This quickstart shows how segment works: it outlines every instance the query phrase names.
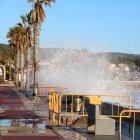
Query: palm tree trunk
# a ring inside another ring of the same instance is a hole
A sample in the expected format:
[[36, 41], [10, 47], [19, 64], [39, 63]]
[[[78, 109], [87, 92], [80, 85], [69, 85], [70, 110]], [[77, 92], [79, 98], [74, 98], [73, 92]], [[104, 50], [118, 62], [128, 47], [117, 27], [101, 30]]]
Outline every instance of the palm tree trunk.
[[30, 48], [26, 48], [26, 89], [27, 91], [30, 90]]
[[17, 48], [16, 57], [16, 63], [15, 61], [16, 65], [16, 87], [19, 87], [19, 60], [20, 62], [19, 58], [19, 55], [20, 51], [19, 53], [19, 48]]
[[39, 40], [40, 28], [40, 24], [39, 23], [35, 23], [34, 28], [34, 93], [32, 94], [36, 95], [37, 93], [36, 92], [36, 88], [38, 85], [38, 78], [39, 64], [40, 60], [39, 51]]
[[20, 88], [23, 89], [24, 89], [24, 52], [22, 48], [21, 49], [21, 62], [20, 66], [21, 74], [21, 80], [20, 78], [21, 82]]
[[12, 78], [11, 73], [11, 59], [9, 63], [10, 65], [9, 64], [10, 68], [9, 75], [9, 80], [11, 80], [11, 76]]

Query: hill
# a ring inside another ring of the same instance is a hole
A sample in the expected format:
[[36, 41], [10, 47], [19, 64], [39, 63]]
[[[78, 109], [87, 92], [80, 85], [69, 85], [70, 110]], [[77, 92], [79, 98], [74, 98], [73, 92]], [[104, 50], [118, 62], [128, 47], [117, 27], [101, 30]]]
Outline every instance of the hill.
[[81, 55], [81, 53], [97, 59], [99, 58], [103, 58], [107, 59], [110, 63], [119, 64], [121, 63], [130, 65], [134, 65], [140, 67], [140, 54], [128, 54], [124, 53], [112, 52], [96, 53], [91, 52], [85, 49], [77, 50], [79, 49], [72, 49], [56, 48], [41, 48], [40, 51], [41, 55], [41, 59], [50, 59], [51, 57], [55, 57], [55, 54], [57, 57], [59, 53], [59, 55], [66, 53], [74, 51], [73, 56], [74, 54], [76, 55], [77, 53], [77, 57]]

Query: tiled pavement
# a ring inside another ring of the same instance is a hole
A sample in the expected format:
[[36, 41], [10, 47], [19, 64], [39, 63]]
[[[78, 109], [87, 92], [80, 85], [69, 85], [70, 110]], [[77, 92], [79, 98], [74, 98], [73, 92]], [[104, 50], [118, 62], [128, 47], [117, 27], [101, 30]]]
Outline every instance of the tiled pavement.
[[[37, 114], [36, 113], [39, 107], [39, 105], [35, 106], [37, 105], [30, 104], [30, 102], [25, 100], [27, 98], [23, 98], [22, 94], [18, 93], [17, 93], [12, 89], [9, 87], [0, 87], [0, 140], [58, 140], [62, 139], [61, 137], [55, 134], [54, 130], [52, 130], [45, 127], [49, 124], [47, 124], [47, 120], [46, 116], [42, 115], [41, 116]], [[44, 110], [40, 110], [44, 112], [46, 111]]]

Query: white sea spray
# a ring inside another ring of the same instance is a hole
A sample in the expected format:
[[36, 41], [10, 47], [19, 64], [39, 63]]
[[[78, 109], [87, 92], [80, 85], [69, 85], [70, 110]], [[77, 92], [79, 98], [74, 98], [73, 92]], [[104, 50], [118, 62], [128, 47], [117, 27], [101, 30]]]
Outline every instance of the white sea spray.
[[[115, 94], [127, 94], [127, 95], [132, 92], [133, 92], [136, 87], [132, 83], [128, 84], [118, 81], [127, 81], [132, 79], [134, 74], [127, 72], [122, 67], [116, 67], [116, 69], [112, 70], [110, 68], [111, 64], [106, 55], [98, 55], [94, 53], [92, 53], [84, 49], [80, 50], [74, 49], [47, 49], [44, 53], [46, 52], [46, 54], [42, 54], [43, 56], [41, 60], [40, 66], [39, 79], [39, 85], [59, 86], [68, 88], [69, 92], [72, 93], [91, 94], [89, 93], [100, 94], [110, 93]], [[116, 82], [111, 82], [114, 81]]]

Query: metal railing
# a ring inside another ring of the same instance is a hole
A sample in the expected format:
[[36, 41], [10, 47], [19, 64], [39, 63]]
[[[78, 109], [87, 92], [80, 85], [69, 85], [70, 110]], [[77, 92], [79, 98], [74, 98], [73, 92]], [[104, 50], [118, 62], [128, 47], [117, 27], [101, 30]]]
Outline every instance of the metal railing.
[[67, 88], [61, 87], [47, 86], [37, 86], [36, 89], [36, 96], [41, 97], [45, 97], [49, 95], [47, 94], [54, 93], [67, 93], [68, 92]]
[[[121, 111], [127, 109], [131, 110], [132, 103], [131, 102], [131, 97], [127, 95], [111, 94], [68, 94], [70, 93], [66, 94], [51, 93], [50, 95], [49, 93], [49, 111], [52, 112], [52, 124], [55, 123], [56, 123], [56, 117], [58, 120], [58, 125], [60, 125], [62, 116], [69, 117], [77, 117], [88, 116], [87, 107], [89, 104], [98, 105], [100, 110], [99, 111], [100, 115], [104, 115], [110, 117], [115, 117], [119, 118], [120, 114]], [[128, 115], [125, 115], [125, 117], [129, 117], [129, 113]], [[51, 116], [50, 117], [51, 119]]]
[[[132, 114], [130, 116], [132, 117], [128, 117], [128, 118], [133, 120], [132, 125], [132, 140], [135, 140], [135, 134], [136, 124], [136, 120], [138, 118], [140, 118], [140, 114], [140, 110], [124, 110], [120, 113], [119, 122], [119, 140], [123, 140], [122, 137], [122, 120], [125, 116], [126, 119], [125, 114]], [[136, 113], [138, 115], [139, 113], [139, 116], [136, 118]]]

